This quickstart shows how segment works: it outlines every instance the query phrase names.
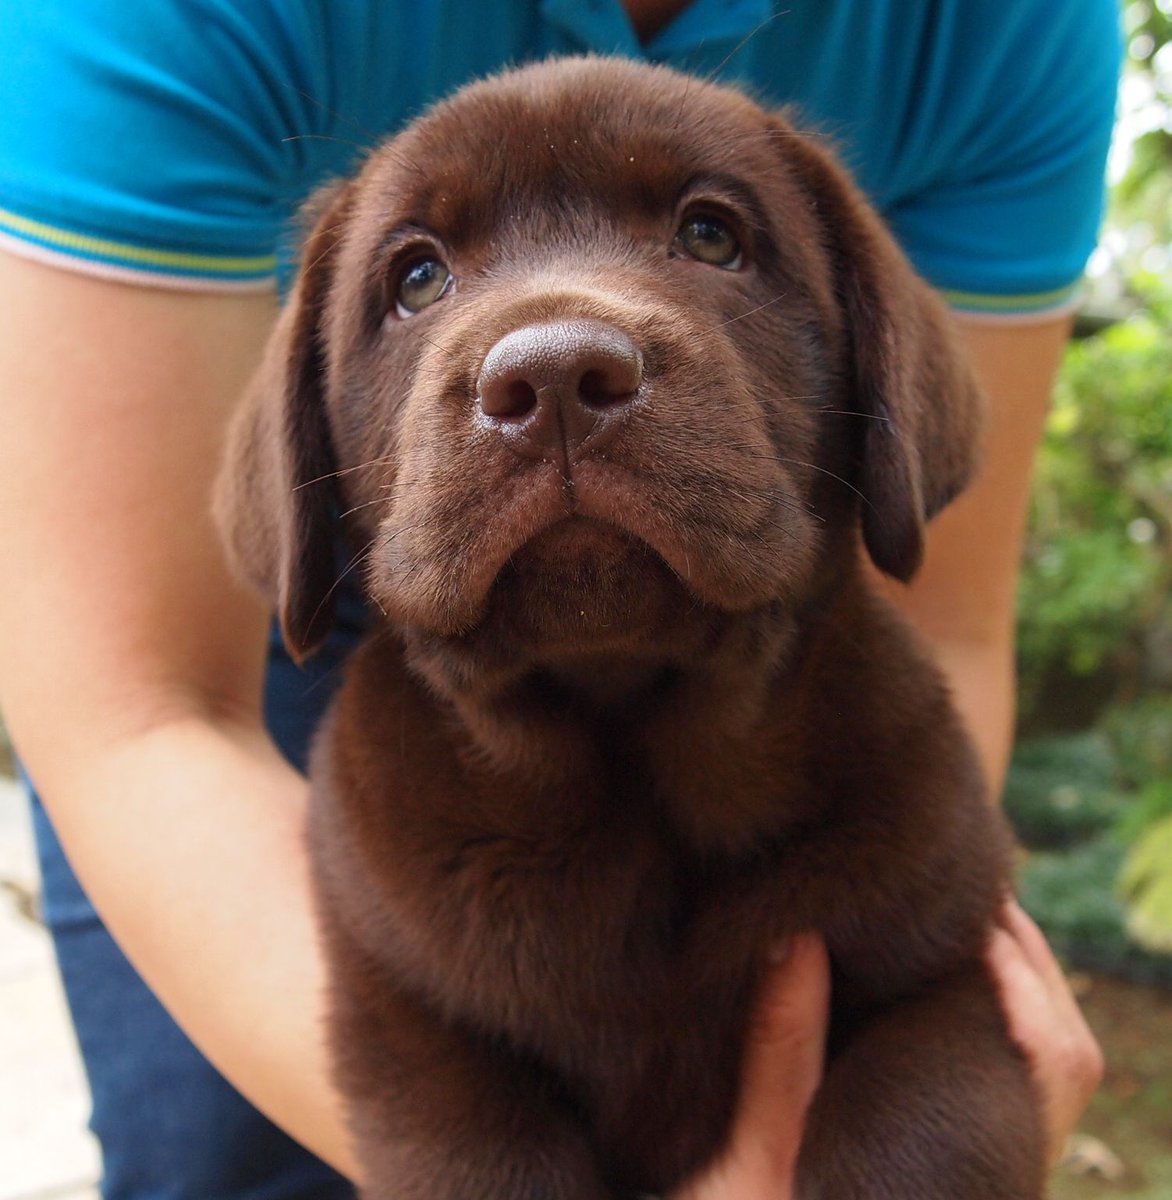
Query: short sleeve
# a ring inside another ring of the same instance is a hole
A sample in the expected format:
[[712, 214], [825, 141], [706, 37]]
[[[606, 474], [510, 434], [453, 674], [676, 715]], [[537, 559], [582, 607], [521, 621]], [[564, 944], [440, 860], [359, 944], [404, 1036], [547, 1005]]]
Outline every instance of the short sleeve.
[[0, 38], [0, 240], [11, 251], [103, 275], [178, 287], [272, 288], [277, 245], [297, 188], [298, 155], [289, 133], [311, 130], [317, 114], [302, 100], [304, 63], [297, 59], [288, 25], [260, 0], [151, 0], [143, 5], [117, 0], [7, 0]]
[[[1114, 0], [1085, 0], [1061, 5], [1033, 3], [959, 5], [951, 58], [926, 75], [924, 102], [948, 114], [923, 160], [932, 164], [931, 178], [896, 202], [886, 215], [919, 269], [959, 311], [1018, 320], [1070, 309], [1096, 239], [1103, 211], [1105, 163], [1113, 125], [1121, 54], [1118, 7]], [[977, 19], [983, 27], [964, 28], [964, 22]]]

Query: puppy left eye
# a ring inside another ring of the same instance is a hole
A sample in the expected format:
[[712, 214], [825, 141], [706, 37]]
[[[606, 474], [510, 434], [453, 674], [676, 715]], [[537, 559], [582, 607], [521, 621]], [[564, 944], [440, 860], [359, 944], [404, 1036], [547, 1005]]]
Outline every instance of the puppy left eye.
[[707, 264], [730, 270], [737, 270], [743, 262], [743, 254], [739, 241], [728, 225], [719, 218], [704, 214], [690, 216], [684, 220], [676, 234], [675, 243], [691, 257]]
[[421, 258], [410, 265], [399, 278], [395, 293], [396, 313], [400, 319], [406, 319], [432, 304], [446, 293], [452, 282], [452, 275], [446, 266], [436, 258]]

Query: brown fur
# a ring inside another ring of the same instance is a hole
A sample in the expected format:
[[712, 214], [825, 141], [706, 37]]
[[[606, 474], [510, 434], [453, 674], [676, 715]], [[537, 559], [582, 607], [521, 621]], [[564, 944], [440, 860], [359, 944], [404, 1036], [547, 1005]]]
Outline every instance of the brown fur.
[[[729, 1133], [748, 1016], [769, 945], [798, 929], [825, 935], [835, 971], [828, 1072], [811, 1113], [798, 1176], [804, 1200], [1036, 1200], [1042, 1189], [1041, 1133], [1026, 1067], [1007, 1035], [981, 950], [1006, 880], [1008, 840], [939, 675], [908, 629], [865, 585], [859, 540], [881, 570], [905, 580], [918, 568], [924, 523], [963, 487], [972, 469], [980, 405], [942, 310], [829, 153], [738, 94], [663, 70], [598, 59], [527, 68], [465, 89], [374, 154], [358, 177], [324, 195], [298, 282], [239, 417], [218, 503], [240, 569], [273, 599], [294, 653], [308, 654], [328, 631], [339, 525], [376, 616], [313, 750], [310, 849], [333, 985], [330, 1036], [372, 1200], [601, 1200], [667, 1190], [711, 1161]], [[510, 334], [541, 341], [559, 321], [638, 348], [640, 381], [578, 439], [567, 407], [540, 411], [562, 425], [543, 435], [477, 397]], [[744, 265], [731, 271], [689, 258], [672, 242], [683, 213], [695, 203], [730, 220], [744, 247]], [[404, 321], [393, 314], [402, 248], [423, 243], [452, 268], [455, 290]]]

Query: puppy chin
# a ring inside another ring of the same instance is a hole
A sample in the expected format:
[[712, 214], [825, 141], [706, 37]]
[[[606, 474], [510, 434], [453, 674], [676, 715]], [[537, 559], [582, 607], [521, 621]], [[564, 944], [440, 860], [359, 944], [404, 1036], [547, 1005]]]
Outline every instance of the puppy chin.
[[534, 660], [653, 649], [660, 640], [669, 645], [678, 625], [680, 612], [696, 606], [696, 597], [648, 543], [608, 522], [574, 515], [552, 525], [524, 544], [507, 562], [492, 587], [480, 630], [498, 640], [515, 640], [519, 654]]

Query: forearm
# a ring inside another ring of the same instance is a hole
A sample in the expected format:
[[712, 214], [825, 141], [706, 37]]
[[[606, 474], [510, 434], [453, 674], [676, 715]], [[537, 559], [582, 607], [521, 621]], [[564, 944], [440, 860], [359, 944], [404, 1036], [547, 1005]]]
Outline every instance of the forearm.
[[1012, 635], [1000, 640], [992, 638], [986, 641], [934, 640], [929, 636], [929, 641], [951, 687], [954, 702], [964, 721], [978, 752], [993, 798], [999, 798], [1003, 787], [1013, 747], [1016, 706], [1016, 676]]
[[949, 604], [946, 596], [951, 587], [947, 573], [917, 581], [908, 589], [876, 576], [877, 585], [911, 621], [928, 644], [951, 689], [954, 702], [978, 751], [992, 798], [1000, 797], [1013, 746], [1016, 696], [1013, 577], [1003, 585], [1003, 593], [977, 618], [962, 621], [956, 607]]
[[339, 1106], [329, 1079], [321, 1033], [324, 969], [315, 934], [302, 836], [306, 786], [261, 733], [240, 723], [178, 717], [117, 741], [59, 773], [45, 793], [51, 814], [84, 885], [128, 957], [201, 1050], [243, 1093], [276, 1122], [346, 1174], [353, 1168]]
[[71, 274], [0, 254], [0, 292], [13, 300], [0, 332], [0, 375], [6, 386], [4, 437], [0, 437], [0, 558], [13, 585], [0, 591], [0, 697], [13, 739], [42, 795], [74, 868], [118, 941], [179, 1022], [232, 1082], [287, 1129], [344, 1169], [350, 1164], [321, 1046], [322, 967], [316, 942], [301, 837], [306, 788], [263, 734], [259, 714], [269, 617], [262, 604], [232, 581], [210, 515], [210, 493], [229, 414], [260, 352], [276, 311], [274, 297], [152, 291]]

